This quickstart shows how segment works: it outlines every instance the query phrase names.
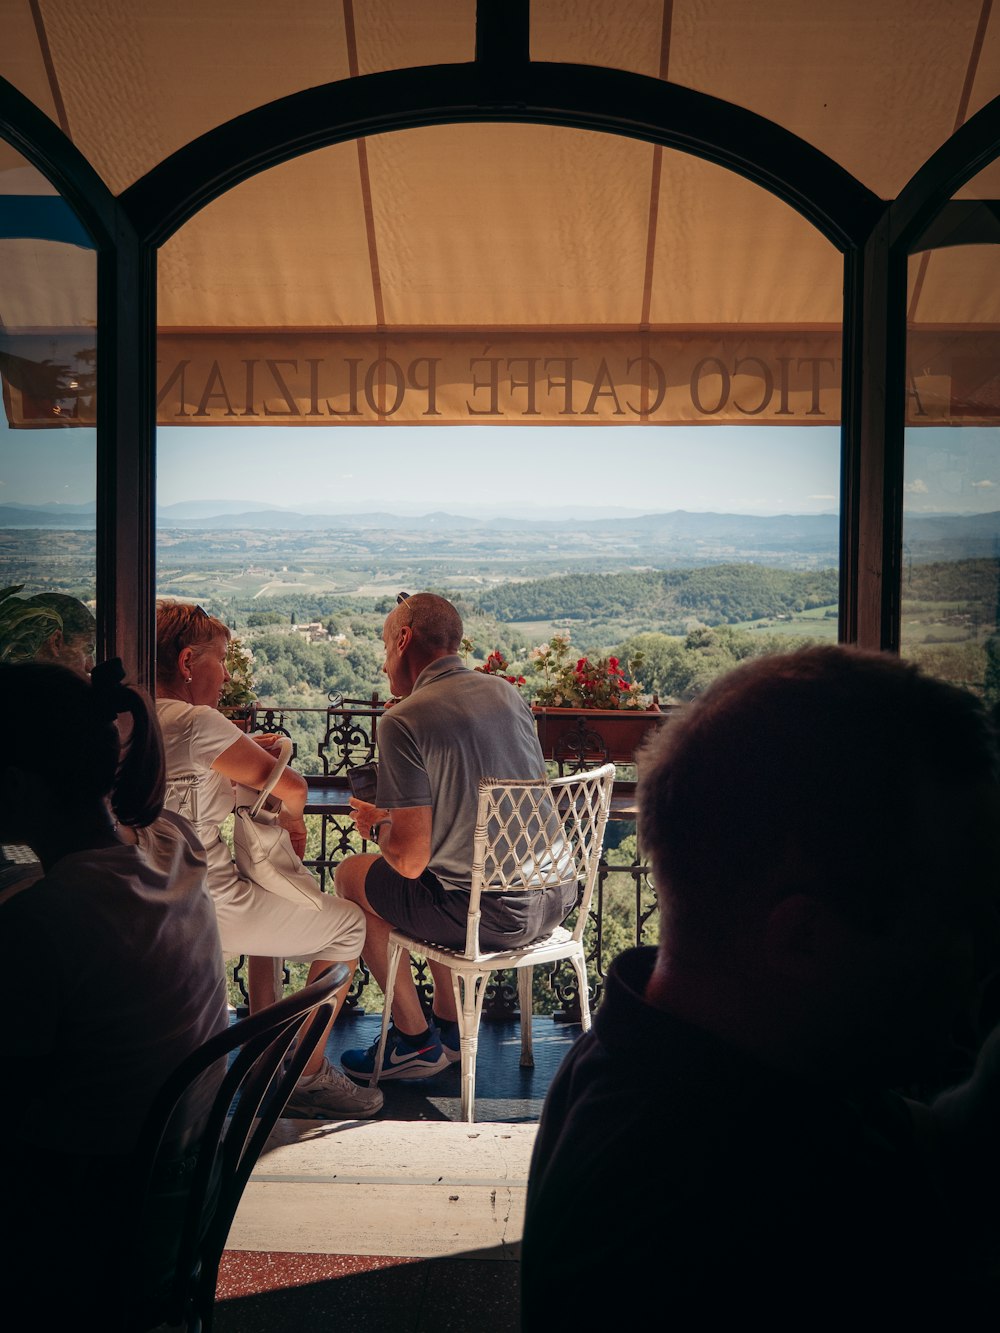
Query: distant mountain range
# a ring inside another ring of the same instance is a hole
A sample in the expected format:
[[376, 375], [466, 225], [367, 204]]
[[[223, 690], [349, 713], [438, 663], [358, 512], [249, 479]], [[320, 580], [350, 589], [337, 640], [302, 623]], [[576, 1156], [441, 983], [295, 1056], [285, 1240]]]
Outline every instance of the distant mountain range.
[[[682, 511], [587, 518], [477, 518], [444, 512], [405, 516], [386, 512], [309, 514], [256, 503], [225, 501], [194, 501], [163, 507], [157, 514], [157, 528], [176, 531], [361, 532], [401, 532], [427, 535], [496, 532], [550, 534], [556, 540], [560, 533], [639, 541], [644, 549], [678, 545], [689, 550], [703, 543], [717, 553], [731, 545], [746, 557], [758, 550], [774, 555], [787, 551], [836, 553], [840, 522], [837, 514], [763, 516]], [[906, 546], [910, 557], [943, 559], [990, 556], [1000, 553], [1000, 511], [973, 515], [906, 515]], [[88, 529], [94, 525], [95, 506], [52, 503], [35, 506], [12, 504], [0, 505], [0, 529]]]

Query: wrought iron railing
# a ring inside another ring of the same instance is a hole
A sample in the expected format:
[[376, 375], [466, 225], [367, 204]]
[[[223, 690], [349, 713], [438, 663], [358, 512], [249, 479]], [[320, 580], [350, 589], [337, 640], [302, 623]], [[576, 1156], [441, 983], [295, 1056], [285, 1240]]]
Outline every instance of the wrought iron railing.
[[[336, 694], [325, 707], [301, 707], [258, 703], [229, 713], [248, 733], [277, 733], [298, 740], [296, 751], [301, 767], [307, 753], [317, 758], [322, 772], [307, 775], [310, 789], [306, 821], [318, 823], [318, 849], [314, 837], [306, 863], [315, 870], [324, 889], [331, 890], [336, 867], [345, 856], [372, 849], [358, 838], [348, 811], [348, 770], [376, 758], [378, 725], [385, 704], [375, 692], [368, 699], [347, 699]], [[649, 871], [639, 848], [626, 862], [616, 855], [616, 846], [606, 846], [590, 911], [591, 921], [586, 932], [591, 1007], [599, 1002], [608, 965], [615, 954], [631, 944], [655, 942], [658, 927], [657, 908]], [[575, 978], [570, 968], [557, 963], [536, 986], [538, 1008], [551, 1010], [555, 1021], [578, 1022], [580, 1011]], [[484, 1000], [483, 1018], [499, 1021], [518, 1015], [516, 976], [512, 973], [496, 973]], [[609, 831], [618, 823], [635, 830], [634, 781], [617, 782]], [[366, 991], [374, 984], [361, 964], [345, 1007], [359, 1011]], [[416, 959], [414, 969], [419, 994], [429, 1011], [433, 987], [425, 962]], [[245, 996], [244, 959], [240, 960], [234, 976]], [[558, 765], [552, 761], [550, 768], [555, 775]], [[598, 752], [593, 762], [604, 762]], [[302, 741], [304, 726], [309, 740]]]

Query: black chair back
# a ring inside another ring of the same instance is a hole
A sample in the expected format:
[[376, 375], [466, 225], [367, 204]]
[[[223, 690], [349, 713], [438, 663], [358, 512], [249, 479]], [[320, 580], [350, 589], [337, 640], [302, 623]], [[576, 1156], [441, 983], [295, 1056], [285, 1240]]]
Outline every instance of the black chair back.
[[[210, 1330], [219, 1263], [235, 1212], [254, 1166], [334, 1008], [333, 995], [349, 978], [348, 966], [339, 962], [311, 984], [218, 1033], [182, 1062], [161, 1088], [144, 1122], [134, 1154], [135, 1208], [123, 1221], [124, 1329], [136, 1333], [163, 1323], [183, 1324], [189, 1330]], [[201, 1131], [184, 1123], [193, 1092], [206, 1096], [205, 1080], [217, 1082]], [[186, 1151], [176, 1149], [185, 1132], [197, 1141]], [[155, 1237], [167, 1238], [166, 1254], [155, 1245]], [[296, 1037], [300, 1038], [286, 1062], [285, 1057]], [[301, 1031], [314, 1013], [317, 1021]], [[150, 1266], [155, 1253], [159, 1271]]]

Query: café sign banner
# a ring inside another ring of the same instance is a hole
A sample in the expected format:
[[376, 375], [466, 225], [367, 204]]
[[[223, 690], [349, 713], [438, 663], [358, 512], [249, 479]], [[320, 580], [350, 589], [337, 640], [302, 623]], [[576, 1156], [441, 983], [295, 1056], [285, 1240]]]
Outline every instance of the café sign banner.
[[[600, 424], [840, 424], [840, 332], [726, 331], [702, 330], [640, 333], [540, 332], [399, 334], [290, 332], [161, 332], [158, 342], [157, 418], [159, 425]], [[7, 420], [12, 427], [93, 426], [95, 419], [95, 334], [91, 331], [22, 334], [0, 329], [0, 374]], [[910, 333], [908, 352], [908, 420], [911, 425], [1000, 424], [1000, 333], [952, 330]]]

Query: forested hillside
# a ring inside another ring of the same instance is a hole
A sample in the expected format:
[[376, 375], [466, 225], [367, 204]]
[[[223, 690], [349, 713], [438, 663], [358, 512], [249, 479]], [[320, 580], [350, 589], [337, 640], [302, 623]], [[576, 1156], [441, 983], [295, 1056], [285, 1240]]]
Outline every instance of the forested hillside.
[[685, 633], [693, 618], [707, 625], [753, 621], [826, 606], [835, 606], [838, 594], [837, 570], [799, 572], [748, 564], [725, 564], [682, 570], [655, 570], [599, 575], [581, 574], [497, 585], [481, 594], [479, 606], [502, 622], [560, 619], [598, 621], [621, 617], [638, 619], [667, 633]]
[[980, 603], [983, 607], [996, 606], [1000, 576], [996, 559], [965, 559], [963, 560], [921, 563], [913, 562], [906, 565], [903, 572], [902, 593], [905, 608], [907, 600], [915, 602], [943, 602]]
[[[634, 672], [645, 693], [667, 700], [690, 700], [715, 677], [747, 657], [836, 637], [837, 571], [798, 572], [748, 564], [727, 564], [678, 570], [640, 570], [614, 574], [551, 577], [456, 593], [444, 583], [437, 589], [456, 600], [472, 645], [465, 655], [472, 666], [498, 648], [509, 661], [511, 672], [527, 677], [524, 691], [530, 699], [538, 682], [532, 670], [530, 648], [557, 633], [569, 636], [574, 653], [592, 655], [613, 652], [624, 661], [639, 659]], [[266, 703], [323, 708], [329, 692], [360, 699], [385, 690], [381, 625], [396, 598], [288, 593], [266, 597], [217, 599], [215, 607], [253, 651], [256, 691]], [[997, 563], [986, 559], [909, 566], [904, 577], [904, 651], [935, 673], [995, 698], [1000, 668], [986, 665], [997, 613]], [[300, 752], [315, 754], [316, 740], [307, 741], [303, 730]]]

